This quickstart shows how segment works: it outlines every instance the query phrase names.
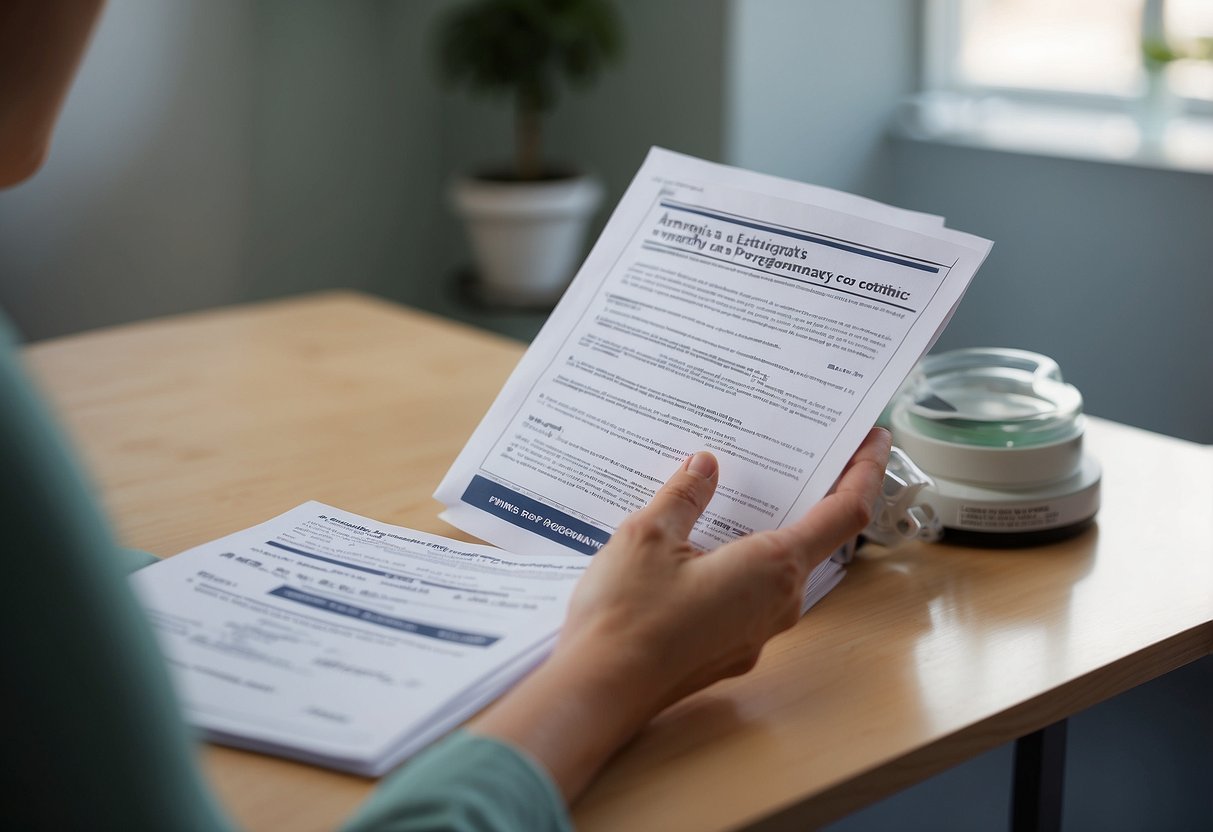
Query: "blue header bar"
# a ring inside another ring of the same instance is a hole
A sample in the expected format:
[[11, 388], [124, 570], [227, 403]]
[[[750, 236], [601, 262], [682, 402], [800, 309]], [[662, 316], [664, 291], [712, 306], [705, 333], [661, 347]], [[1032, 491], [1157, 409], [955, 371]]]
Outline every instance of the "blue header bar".
[[610, 538], [610, 533], [489, 479], [476, 474], [461, 497], [463, 502], [492, 514], [510, 523], [586, 555], [594, 555]]
[[477, 647], [488, 647], [500, 640], [499, 636], [483, 634], [444, 628], [387, 615], [379, 612], [321, 596], [291, 587], [283, 585], [273, 590], [268, 594], [317, 609], [420, 636]]

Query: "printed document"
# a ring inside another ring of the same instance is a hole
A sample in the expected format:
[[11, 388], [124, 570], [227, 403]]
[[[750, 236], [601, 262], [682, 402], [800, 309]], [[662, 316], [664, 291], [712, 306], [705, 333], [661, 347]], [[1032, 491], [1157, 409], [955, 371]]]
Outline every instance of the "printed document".
[[690, 453], [707, 448], [720, 459], [720, 487], [692, 534], [691, 543], [707, 551], [742, 535], [787, 524], [823, 497], [907, 374], [939, 335], [990, 247], [990, 242], [944, 228], [942, 218], [905, 211], [855, 196], [714, 164], [653, 148], [565, 295], [436, 491], [448, 522], [510, 551], [548, 554], [597, 552], [626, 515], [642, 506]]
[[311, 501], [269, 521], [190, 550], [135, 573], [130, 580], [150, 618], [191, 723], [219, 742], [281, 755], [365, 775], [378, 775], [456, 726], [493, 699], [546, 656], [563, 621], [571, 589], [587, 563], [586, 558], [519, 556], [382, 523]]

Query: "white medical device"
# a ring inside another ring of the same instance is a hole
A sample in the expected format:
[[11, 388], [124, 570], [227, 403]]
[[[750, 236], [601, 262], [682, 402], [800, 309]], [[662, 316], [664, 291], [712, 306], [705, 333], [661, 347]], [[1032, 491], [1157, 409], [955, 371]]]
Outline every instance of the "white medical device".
[[[996, 545], [1030, 545], [1077, 533], [1090, 524], [1099, 507], [1101, 469], [1097, 461], [1083, 450], [1084, 421], [1080, 391], [1063, 381], [1058, 364], [1043, 355], [1016, 349], [979, 348], [958, 350], [925, 357], [913, 371], [885, 414], [895, 442], [930, 481], [914, 490], [913, 499], [922, 504], [918, 514], [930, 517], [925, 526], [919, 517], [885, 505], [895, 524], [924, 538], [942, 526], [946, 538]], [[904, 463], [899, 462], [885, 478], [888, 491], [890, 475], [904, 479]], [[864, 534], [881, 543], [879, 535]]]

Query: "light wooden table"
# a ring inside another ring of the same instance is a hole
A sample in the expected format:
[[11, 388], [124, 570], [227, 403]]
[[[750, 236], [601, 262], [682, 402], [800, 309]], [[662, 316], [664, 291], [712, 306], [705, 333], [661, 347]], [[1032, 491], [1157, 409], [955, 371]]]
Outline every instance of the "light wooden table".
[[[987, 749], [1029, 733], [1213, 651], [1213, 449], [1102, 421], [1090, 421], [1089, 446], [1104, 464], [1104, 505], [1095, 528], [1066, 543], [1009, 552], [923, 544], [860, 558], [844, 582], [791, 631], [775, 639], [752, 674], [718, 685], [669, 710], [615, 759], [574, 809], [583, 830], [802, 829], [827, 822]], [[32, 367], [83, 450], [124, 543], [164, 556], [261, 521], [310, 498], [421, 530], [465, 537], [437, 519], [431, 493], [523, 351], [521, 345], [358, 295], [336, 293], [149, 322], [45, 342], [27, 350]], [[256, 754], [207, 746], [204, 767], [234, 817], [251, 829], [330, 830], [365, 796], [371, 782]]]

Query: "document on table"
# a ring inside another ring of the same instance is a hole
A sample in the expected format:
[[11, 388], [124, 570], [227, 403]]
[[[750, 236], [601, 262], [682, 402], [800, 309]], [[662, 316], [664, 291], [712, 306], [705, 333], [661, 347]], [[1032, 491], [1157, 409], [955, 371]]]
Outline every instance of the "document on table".
[[720, 459], [718, 491], [692, 533], [691, 542], [706, 551], [745, 534], [787, 524], [823, 497], [896, 390], [945, 325], [989, 249], [989, 241], [944, 228], [942, 218], [898, 209], [855, 196], [718, 165], [653, 148], [570, 287], [436, 491], [449, 523], [516, 552], [595, 554], [625, 516], [645, 504], [688, 454], [708, 448]]
[[130, 580], [152, 622], [191, 722], [218, 742], [281, 755], [365, 775], [379, 775], [472, 715], [546, 656], [563, 621], [570, 591], [588, 561], [564, 556], [519, 556], [382, 523], [311, 501], [265, 523], [197, 547], [135, 573]]

